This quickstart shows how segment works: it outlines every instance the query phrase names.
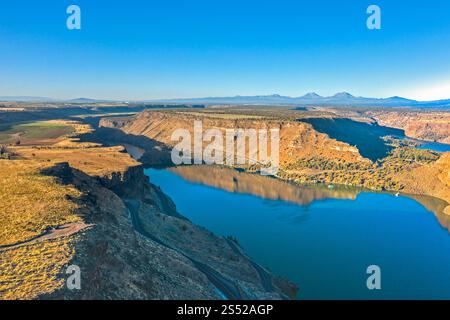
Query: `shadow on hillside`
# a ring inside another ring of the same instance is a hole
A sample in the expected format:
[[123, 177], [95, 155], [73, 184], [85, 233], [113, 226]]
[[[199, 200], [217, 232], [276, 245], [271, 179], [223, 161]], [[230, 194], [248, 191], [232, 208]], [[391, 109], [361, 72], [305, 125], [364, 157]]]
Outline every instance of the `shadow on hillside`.
[[[89, 212], [86, 207], [95, 207], [96, 203], [96, 197], [92, 195], [90, 191], [90, 187], [84, 182], [94, 178], [89, 176], [83, 172], [74, 168], [70, 166], [68, 162], [60, 162], [62, 163], [57, 163], [53, 166], [43, 169], [39, 172], [44, 175], [49, 176], [56, 178], [57, 183], [64, 185], [72, 185], [76, 188], [82, 193], [81, 197], [77, 198], [71, 197], [73, 196], [66, 195], [67, 200], [72, 201], [80, 206], [76, 213], [77, 214], [83, 217], [92, 216], [87, 214]], [[91, 223], [94, 221], [85, 221]], [[101, 183], [100, 179], [97, 182]]]
[[347, 143], [358, 148], [362, 156], [375, 162], [386, 157], [393, 149], [393, 147], [388, 145], [384, 140], [383, 137], [388, 136], [404, 136], [404, 131], [399, 129], [391, 128], [369, 123], [360, 122], [345, 118], [308, 118], [306, 119], [298, 119], [298, 121], [311, 124], [316, 131], [327, 134], [330, 138]]
[[128, 134], [119, 129], [103, 127], [97, 127], [94, 132], [81, 135], [79, 140], [82, 142], [90, 142], [99, 143], [106, 146], [111, 146], [125, 144], [129, 144], [141, 148], [145, 151], [143, 155], [139, 160], [142, 163], [147, 167], [169, 167], [173, 165], [171, 158], [171, 148], [165, 144], [141, 135], [140, 136]]

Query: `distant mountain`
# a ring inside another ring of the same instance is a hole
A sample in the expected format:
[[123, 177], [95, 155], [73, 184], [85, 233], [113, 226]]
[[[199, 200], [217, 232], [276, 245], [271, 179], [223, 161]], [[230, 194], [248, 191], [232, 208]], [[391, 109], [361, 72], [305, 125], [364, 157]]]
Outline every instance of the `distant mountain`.
[[331, 98], [340, 99], [351, 99], [355, 98], [354, 96], [347, 92], [339, 92], [341, 93], [337, 93]]
[[312, 92], [299, 97], [282, 96], [277, 94], [269, 95], [247, 96], [221, 97], [213, 97], [186, 99], [174, 99], [153, 101], [153, 102], [176, 103], [183, 103], [187, 104], [198, 103], [209, 105], [214, 104], [236, 104], [259, 105], [286, 105], [309, 106], [376, 106], [399, 107], [403, 106], [407, 107], [411, 107], [415, 106], [420, 107], [425, 106], [436, 107], [449, 105], [450, 100], [446, 100], [425, 102], [421, 102], [396, 96], [387, 98], [376, 98], [358, 97], [346, 92], [341, 92], [329, 97], [324, 97]]
[[75, 99], [66, 100], [63, 102], [72, 103], [78, 103], [82, 104], [89, 103], [110, 103], [115, 102], [117, 101], [109, 100], [103, 100], [87, 98], [77, 98]]
[[52, 102], [57, 100], [48, 97], [28, 96], [0, 96], [0, 101], [7, 101], [12, 102], [10, 101], [19, 102]]
[[318, 99], [322, 98], [321, 96], [314, 92], [310, 92], [312, 93], [308, 93], [301, 97], [299, 98], [308, 99]]
[[[151, 103], [203, 105], [285, 105], [302, 107], [309, 106], [326, 106], [341, 107], [350, 106], [373, 107], [417, 107], [440, 108], [450, 108], [450, 99], [431, 101], [418, 101], [396, 96], [385, 98], [371, 98], [355, 96], [347, 92], [340, 92], [328, 97], [321, 96], [314, 92], [310, 92], [302, 96], [296, 97], [283, 96], [278, 94], [249, 96], [215, 97], [176, 99], [147, 100], [137, 101], [133, 101], [133, 103]], [[99, 103], [127, 103], [123, 101], [111, 100], [105, 100], [86, 98], [80, 98], [65, 100], [61, 100], [45, 97], [23, 96], [0, 96], [0, 101], [35, 102], [54, 102], [80, 104]]]
[[0, 101], [17, 102], [49, 102], [72, 103], [76, 103], [80, 104], [91, 103], [110, 103], [117, 102], [119, 101], [111, 100], [105, 100], [86, 98], [78, 98], [66, 100], [60, 99], [56, 99], [47, 97], [31, 96], [0, 96]]

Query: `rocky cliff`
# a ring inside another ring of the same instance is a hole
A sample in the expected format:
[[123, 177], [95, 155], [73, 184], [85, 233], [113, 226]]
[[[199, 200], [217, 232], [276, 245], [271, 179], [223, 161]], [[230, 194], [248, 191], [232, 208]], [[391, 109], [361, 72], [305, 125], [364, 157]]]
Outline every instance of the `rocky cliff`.
[[287, 298], [295, 292], [295, 287], [284, 281], [270, 275], [270, 287], [263, 283], [257, 269], [247, 257], [236, 253], [226, 239], [215, 236], [210, 232], [193, 224], [177, 212], [174, 203], [156, 187], [149, 183], [140, 166], [135, 166], [124, 172], [113, 172], [109, 175], [99, 178], [93, 178], [74, 168], [71, 175], [64, 173], [64, 180], [73, 184], [86, 194], [85, 204], [88, 213], [84, 217], [85, 221], [94, 226], [80, 235], [75, 247], [75, 255], [70, 263], [80, 266], [82, 273], [82, 290], [70, 290], [65, 287], [42, 298], [49, 299], [218, 299], [229, 294], [228, 298], [275, 299]]
[[390, 112], [386, 111], [371, 111], [366, 114], [376, 120], [381, 125], [401, 129], [403, 129], [408, 137], [429, 141], [433, 141], [450, 144], [450, 114], [447, 112], [442, 112], [436, 111], [432, 112], [394, 111]]
[[[320, 133], [313, 129], [311, 125], [296, 121], [279, 120], [271, 118], [267, 119], [239, 117], [235, 118], [231, 115], [227, 117], [206, 116], [199, 114], [186, 112], [166, 111], [162, 112], [154, 111], [144, 111], [133, 117], [126, 119], [101, 119], [100, 128], [113, 128], [121, 131], [127, 135], [128, 143], [131, 136], [136, 138], [133, 143], [147, 149], [149, 154], [156, 153], [160, 150], [169, 152], [177, 142], [171, 139], [171, 135], [178, 129], [188, 130], [193, 137], [194, 131], [194, 121], [201, 121], [204, 132], [212, 128], [221, 130], [225, 134], [226, 129], [280, 129], [280, 163], [282, 168], [288, 166], [299, 158], [308, 157], [317, 157], [331, 159], [341, 159], [349, 163], [368, 162], [359, 154], [358, 149], [345, 143], [330, 138], [325, 134]], [[116, 130], [115, 139], [119, 136]], [[141, 161], [146, 160], [145, 154]], [[146, 138], [147, 144], [142, 143]]]

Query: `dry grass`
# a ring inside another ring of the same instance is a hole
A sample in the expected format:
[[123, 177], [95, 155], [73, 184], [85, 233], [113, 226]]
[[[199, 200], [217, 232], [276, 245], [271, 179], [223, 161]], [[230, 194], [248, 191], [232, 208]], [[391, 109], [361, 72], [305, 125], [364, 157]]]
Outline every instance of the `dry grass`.
[[0, 252], [0, 300], [33, 299], [43, 294], [47, 294], [52, 292], [64, 285], [64, 279], [57, 276], [61, 273], [61, 269], [70, 262], [75, 253], [74, 246], [75, 240], [63, 239], [56, 241], [41, 243], [31, 246], [21, 247], [17, 249]]
[[257, 115], [236, 114], [228, 113], [204, 112], [194, 112], [185, 111], [181, 112], [177, 112], [175, 113], [185, 114], [202, 117], [215, 118], [231, 120], [244, 119], [263, 119], [264, 117], [265, 116]]
[[94, 131], [89, 125], [80, 123], [76, 121], [60, 120], [55, 120], [52, 122], [63, 124], [67, 126], [71, 126], [74, 130], [71, 135], [67, 136], [63, 140], [57, 141], [53, 145], [54, 147], [63, 148], [84, 148], [99, 147], [100, 145], [96, 143], [86, 142], [80, 142], [79, 136], [83, 134], [87, 134]]
[[33, 160], [41, 162], [68, 162], [70, 166], [92, 176], [106, 176], [112, 172], [125, 172], [129, 167], [139, 165], [139, 163], [132, 159], [128, 154], [123, 152], [124, 148], [120, 146], [116, 147], [100, 147], [73, 149], [69, 148], [18, 148], [12, 149], [15, 153], [27, 160]]
[[139, 163], [131, 158], [128, 154], [124, 152], [124, 148], [120, 146], [116, 147], [101, 147], [99, 144], [79, 141], [79, 135], [92, 132], [93, 130], [90, 126], [76, 121], [60, 120], [55, 120], [48, 122], [54, 125], [59, 125], [72, 126], [74, 133], [61, 139], [55, 139], [51, 145], [41, 146], [20, 146], [10, 147], [10, 150], [20, 158], [26, 160], [33, 160], [40, 163], [49, 163], [68, 162], [70, 166], [92, 176], [106, 176], [112, 172], [125, 172], [129, 167], [139, 165]]
[[43, 175], [39, 172], [45, 168], [49, 167], [53, 164], [38, 164], [27, 161], [15, 161], [1, 160], [0, 165], [0, 245], [5, 245], [27, 240], [42, 233], [48, 228], [80, 220], [80, 219], [75, 213], [78, 208], [76, 204], [72, 201], [68, 200], [69, 197], [78, 198], [81, 194], [78, 190], [70, 186], [64, 186], [57, 183], [55, 178]]
[[[49, 126], [72, 126], [74, 134], [55, 138], [44, 146], [16, 146], [11, 148], [17, 160], [0, 160], [0, 246], [11, 245], [30, 240], [50, 228], [83, 220], [77, 212], [81, 209], [75, 200], [83, 194], [73, 186], [59, 184], [56, 178], [43, 174], [42, 171], [53, 166], [59, 162], [68, 162], [72, 167], [92, 176], [103, 176], [115, 171], [124, 171], [131, 167], [139, 164], [123, 151], [123, 147], [102, 148], [95, 144], [79, 143], [77, 135], [90, 132], [91, 128], [76, 122], [59, 120], [48, 123]], [[10, 248], [0, 248], [0, 299], [34, 299], [61, 288], [64, 284], [64, 279], [59, 276], [64, 272], [63, 267], [67, 265], [75, 255], [75, 244], [81, 237], [77, 235], [56, 240], [51, 240]]]
[[[47, 228], [82, 220], [76, 213], [78, 206], [73, 201], [67, 200], [71, 197], [76, 198], [82, 194], [73, 187], [59, 184], [55, 178], [41, 174], [41, 170], [53, 165], [53, 163], [37, 163], [33, 161], [19, 161], [1, 160], [0, 165], [0, 245], [6, 245], [26, 241], [44, 232]], [[64, 281], [58, 278], [62, 267], [70, 261], [74, 255], [73, 240], [65, 239], [44, 242], [12, 249], [0, 250], [0, 299], [33, 299], [43, 294], [52, 292], [63, 285]]]

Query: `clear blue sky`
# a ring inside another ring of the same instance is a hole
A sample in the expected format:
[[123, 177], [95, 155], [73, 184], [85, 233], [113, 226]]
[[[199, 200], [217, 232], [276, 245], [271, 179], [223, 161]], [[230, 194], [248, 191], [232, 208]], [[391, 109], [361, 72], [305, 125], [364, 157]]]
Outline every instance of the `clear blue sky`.
[[[345, 90], [358, 95], [380, 97], [399, 95], [421, 99], [450, 97], [450, 1], [446, 0], [327, 0], [302, 1], [298, 0], [204, 0], [126, 0], [38, 0], [1, 1], [0, 8], [0, 95], [35, 95], [62, 98], [87, 97], [98, 98], [135, 99], [268, 94], [276, 93], [297, 96], [313, 90], [325, 96]], [[371, 4], [378, 4], [382, 10], [382, 30], [371, 31], [366, 28], [366, 8]], [[71, 31], [66, 28], [66, 8], [71, 4], [80, 5], [82, 12], [82, 30]]]

